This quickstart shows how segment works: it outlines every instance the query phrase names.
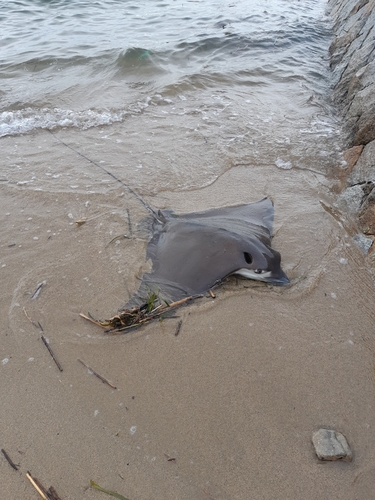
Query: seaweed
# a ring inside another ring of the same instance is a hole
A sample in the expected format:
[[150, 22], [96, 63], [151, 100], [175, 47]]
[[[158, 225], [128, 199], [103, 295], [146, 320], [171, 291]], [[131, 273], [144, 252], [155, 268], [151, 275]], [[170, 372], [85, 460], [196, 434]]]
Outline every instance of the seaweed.
[[94, 481], [90, 480], [90, 485], [94, 488], [98, 490], [116, 498], [120, 500], [128, 500], [128, 499], [121, 495], [115, 492], [108, 490], [105, 489], [101, 487], [97, 484]]
[[89, 321], [105, 329], [105, 333], [118, 333], [123, 332], [127, 333], [131, 329], [137, 328], [157, 318], [161, 319], [170, 312], [171, 312], [178, 307], [194, 299], [203, 297], [203, 295], [197, 295], [186, 297], [183, 299], [170, 303], [159, 303], [158, 295], [154, 292], [149, 293], [145, 303], [140, 306], [136, 306], [130, 309], [124, 309], [108, 320], [98, 320], [93, 318], [88, 312], [88, 316], [80, 312], [80, 316]]

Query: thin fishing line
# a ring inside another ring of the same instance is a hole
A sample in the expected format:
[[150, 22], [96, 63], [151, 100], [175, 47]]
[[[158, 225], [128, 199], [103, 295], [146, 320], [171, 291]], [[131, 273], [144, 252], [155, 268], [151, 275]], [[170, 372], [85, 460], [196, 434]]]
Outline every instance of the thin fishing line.
[[153, 216], [156, 220], [160, 222], [157, 212], [137, 193], [132, 188], [117, 177], [111, 172], [101, 165], [94, 161], [89, 158], [68, 144], [63, 141], [58, 137], [50, 130], [49, 131], [55, 139], [74, 152], [103, 171], [108, 175], [125, 187], [128, 191], [136, 197]]

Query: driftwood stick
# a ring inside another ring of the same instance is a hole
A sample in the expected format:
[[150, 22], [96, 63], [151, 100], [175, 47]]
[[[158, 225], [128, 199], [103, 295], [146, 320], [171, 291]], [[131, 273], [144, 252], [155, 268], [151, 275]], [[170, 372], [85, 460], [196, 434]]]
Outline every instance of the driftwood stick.
[[1, 451], [4, 456], [8, 462], [11, 467], [15, 470], [18, 470], [18, 466], [13, 462], [7, 453], [4, 449], [1, 449]]
[[202, 298], [203, 296], [202, 294], [198, 294], [196, 295], [190, 296], [175, 302], [173, 302], [170, 304], [169, 305], [170, 308], [176, 307], [185, 303], [189, 301], [193, 300], [197, 298]]
[[26, 317], [33, 325], [34, 326], [37, 328], [39, 327], [38, 324], [33, 321], [28, 314], [25, 308], [26, 307], [23, 307], [23, 311]]
[[[90, 317], [82, 313], [79, 313], [80, 316], [85, 319], [103, 328], [105, 327], [102, 322], [97, 321]], [[105, 326], [109, 326], [109, 322], [108, 324]]]
[[78, 227], [79, 227], [87, 222], [87, 218], [86, 217], [82, 217], [81, 219], [75, 221], [75, 222], [77, 226]]
[[129, 209], [127, 207], [126, 212], [127, 210], [128, 224], [129, 232], [129, 236], [132, 237], [132, 227], [130, 215]]
[[43, 487], [43, 491], [36, 482], [29, 472], [28, 473], [27, 471], [26, 476], [31, 483], [40, 495], [44, 500], [49, 500], [45, 493], [43, 492], [45, 491]]
[[48, 342], [44, 336], [45, 335], [41, 335], [41, 338], [44, 344], [48, 350], [52, 358], [60, 371], [61, 372], [64, 370], [54, 354]]
[[47, 497], [49, 500], [49, 496], [48, 491], [36, 477], [33, 477], [33, 479], [36, 484], [40, 489]]
[[98, 378], [104, 383], [110, 386], [111, 388], [116, 389], [118, 388], [115, 386], [110, 382], [102, 376], [96, 372], [90, 367], [84, 363], [81, 359], [78, 359], [79, 362], [89, 370]]

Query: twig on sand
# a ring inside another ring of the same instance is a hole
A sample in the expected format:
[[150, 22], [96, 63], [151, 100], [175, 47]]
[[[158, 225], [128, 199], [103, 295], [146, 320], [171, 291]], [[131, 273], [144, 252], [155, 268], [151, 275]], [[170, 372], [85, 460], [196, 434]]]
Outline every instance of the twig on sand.
[[110, 386], [111, 388], [116, 389], [118, 388], [115, 386], [105, 378], [96, 372], [90, 367], [84, 363], [81, 359], [78, 359], [78, 361], [90, 371], [98, 378], [104, 383]]
[[57, 359], [50, 346], [47, 340], [44, 336], [45, 335], [41, 335], [41, 338], [44, 344], [48, 350], [52, 358], [60, 371], [61, 373], [63, 370], [63, 369], [61, 365]]
[[177, 325], [175, 333], [175, 336], [178, 336], [180, 332], [182, 324], [182, 320], [180, 320]]
[[75, 221], [77, 227], [80, 227], [87, 222], [94, 220], [103, 216], [107, 214], [111, 213], [111, 211], [105, 211], [107, 212], [100, 213], [96, 215], [91, 216], [90, 218], [86, 217], [82, 217], [79, 219]]
[[50, 354], [57, 366], [61, 373], [63, 369], [52, 350], [47, 340], [43, 335], [44, 331], [42, 326], [40, 322], [36, 323], [31, 319], [27, 312], [25, 308], [23, 308], [24, 313], [28, 320], [37, 328], [39, 328], [42, 333], [41, 338], [41, 339], [48, 350]]
[[107, 212], [100, 213], [96, 215], [89, 217], [91, 218], [86, 217], [82, 217], [79, 219], [75, 221], [77, 227], [81, 227], [83, 225], [87, 222], [94, 220], [103, 216], [107, 214], [111, 213], [111, 211], [105, 211]]
[[42, 487], [41, 489], [40, 484], [38, 480], [38, 485], [36, 481], [31, 475], [29, 471], [28, 473], [27, 471], [26, 476], [30, 482], [44, 500], [49, 500], [47, 496], [46, 495], [46, 490]]
[[47, 490], [41, 483], [37, 478], [31, 476], [30, 472], [26, 472], [26, 476], [30, 482], [44, 500], [61, 500], [54, 487], [52, 486]]
[[129, 209], [127, 207], [126, 211], [127, 211], [128, 222], [129, 232], [129, 236], [132, 237], [132, 226], [131, 222]]
[[79, 219], [75, 221], [75, 222], [77, 226], [78, 227], [79, 227], [86, 223], [87, 222], [87, 218], [85, 217], [83, 217]]
[[23, 309], [23, 311], [27, 319], [37, 328], [41, 327], [31, 319], [26, 310], [24, 306]]
[[131, 237], [126, 235], [118, 235], [113, 238], [107, 243], [106, 248], [112, 243], [117, 240], [119, 240], [123, 238], [126, 239], [131, 239]]
[[103, 324], [99, 321], [96, 320], [90, 316], [88, 316], [82, 313], [78, 314], [83, 318], [91, 322], [92, 323], [97, 324], [95, 325], [103, 327]]
[[[43, 344], [47, 347], [48, 351], [52, 357], [52, 358], [56, 364], [58, 369], [62, 372], [63, 371], [62, 367], [58, 361], [51, 348], [47, 340], [44, 335], [39, 336], [43, 340]], [[34, 328], [39, 328], [43, 335], [44, 331], [43, 328], [39, 321], [37, 322], [39, 323], [34, 323], [34, 322], [27, 313], [25, 308], [23, 308], [23, 313], [24, 311], [26, 318], [36, 327]]]
[[15, 470], [18, 470], [18, 467], [12, 460], [4, 449], [1, 449], [1, 451], [4, 456], [8, 462], [11, 467]]

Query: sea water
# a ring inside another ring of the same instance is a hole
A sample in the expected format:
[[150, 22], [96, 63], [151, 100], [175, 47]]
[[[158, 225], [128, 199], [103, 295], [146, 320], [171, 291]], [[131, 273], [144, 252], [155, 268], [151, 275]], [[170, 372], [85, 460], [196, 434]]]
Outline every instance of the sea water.
[[328, 50], [331, 35], [329, 19], [325, 16], [325, 0], [266, 0], [262, 1], [210, 0], [112, 0], [71, 2], [67, 0], [21, 0], [0, 3], [1, 36], [0, 79], [0, 137], [34, 134], [41, 130], [79, 132], [98, 129], [102, 137], [110, 136], [116, 123], [122, 131], [113, 138], [114, 146], [126, 161], [109, 163], [115, 168], [141, 170], [156, 183], [156, 190], [168, 183], [175, 189], [188, 189], [209, 184], [233, 164], [270, 164], [280, 169], [305, 168], [325, 172], [336, 161], [338, 127], [329, 100], [330, 88]]

